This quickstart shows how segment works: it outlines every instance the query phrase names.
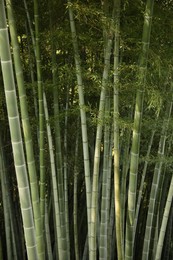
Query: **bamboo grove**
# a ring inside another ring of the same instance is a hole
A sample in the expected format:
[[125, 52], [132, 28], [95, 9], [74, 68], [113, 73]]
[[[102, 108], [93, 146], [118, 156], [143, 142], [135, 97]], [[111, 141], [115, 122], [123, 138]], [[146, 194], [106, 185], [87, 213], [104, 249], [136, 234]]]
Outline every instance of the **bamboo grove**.
[[87, 260], [114, 260], [169, 260], [173, 259], [173, 135], [172, 119], [173, 91], [173, 78], [172, 57], [173, 35], [172, 22], [173, 0], [138, 0], [134, 1], [124, 0], [73, 0], [61, 1], [0, 0], [0, 59], [1, 63], [0, 82], [0, 234], [0, 260], [54, 260]]

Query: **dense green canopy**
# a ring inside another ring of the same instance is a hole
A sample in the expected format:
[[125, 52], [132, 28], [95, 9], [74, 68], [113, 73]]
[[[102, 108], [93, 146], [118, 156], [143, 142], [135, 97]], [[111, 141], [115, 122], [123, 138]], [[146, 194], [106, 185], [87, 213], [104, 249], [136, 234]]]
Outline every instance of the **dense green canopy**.
[[134, 259], [173, 259], [173, 199], [172, 112], [173, 90], [172, 72], [173, 22], [172, 18], [173, 0], [106, 0], [32, 1], [0, 0], [0, 58], [1, 62], [0, 77], [0, 230], [0, 259], [63, 259], [87, 259], [91, 260], [102, 259], [116, 259], [121, 260]]

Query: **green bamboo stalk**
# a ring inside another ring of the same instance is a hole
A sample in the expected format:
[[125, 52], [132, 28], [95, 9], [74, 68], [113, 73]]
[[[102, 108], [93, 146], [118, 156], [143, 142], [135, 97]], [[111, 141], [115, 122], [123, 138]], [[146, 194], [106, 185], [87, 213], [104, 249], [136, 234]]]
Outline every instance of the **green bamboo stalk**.
[[53, 260], [53, 257], [51, 245], [51, 238], [49, 224], [49, 219], [48, 214], [47, 203], [46, 201], [45, 210], [45, 234], [46, 238], [47, 254], [47, 259], [49, 260]]
[[14, 230], [12, 220], [11, 221], [11, 225], [12, 237], [12, 241], [13, 255], [13, 259], [16, 260], [18, 259], [17, 253], [16, 242]]
[[[56, 48], [53, 35], [53, 31], [52, 12], [52, 1], [50, 0], [49, 3], [50, 20], [51, 38], [51, 47], [52, 69], [52, 76], [53, 82], [54, 88], [53, 86], [54, 106], [54, 115], [55, 119], [54, 123], [55, 127], [55, 148], [56, 162], [57, 174], [57, 178], [59, 197], [59, 205], [60, 209], [61, 225], [62, 233], [64, 237], [64, 242], [68, 243], [67, 244], [68, 258], [70, 258], [70, 246], [69, 231], [68, 210], [68, 199], [67, 182], [64, 181], [68, 179], [64, 176], [67, 174], [65, 166], [63, 171], [62, 151], [61, 144], [61, 138], [59, 116], [59, 103], [58, 86], [57, 77], [58, 79], [57, 72], [56, 52]], [[64, 161], [64, 166], [66, 165]]]
[[139, 157], [140, 139], [141, 125], [143, 110], [144, 93], [146, 77], [147, 67], [147, 63], [149, 47], [151, 30], [151, 25], [153, 12], [154, 0], [147, 0], [146, 4], [146, 8], [144, 16], [144, 22], [142, 40], [142, 49], [140, 58], [139, 63], [139, 80], [138, 78], [139, 88], [137, 89], [136, 100], [134, 122], [132, 142], [131, 152], [130, 165], [129, 187], [128, 196], [128, 208], [126, 226], [126, 234], [125, 255], [126, 259], [133, 259], [133, 252], [134, 246], [133, 242], [134, 238], [134, 224], [136, 205], [136, 194], [137, 184], [138, 162]]
[[87, 233], [84, 247], [83, 253], [82, 260], [87, 260], [88, 258], [88, 235]]
[[[56, 160], [57, 174], [57, 178], [59, 197], [59, 204], [61, 223], [62, 234], [63, 236], [62, 238], [66, 244], [68, 255], [69, 260], [70, 258], [70, 247], [69, 230], [68, 209], [68, 198], [67, 183], [67, 179], [66, 174], [67, 176], [67, 170], [65, 166], [67, 165], [64, 160], [64, 170], [63, 167], [62, 155], [61, 140], [60, 126], [59, 117], [59, 103], [57, 75], [56, 51], [56, 48], [55, 43], [53, 37], [53, 33], [52, 28], [53, 30], [52, 15], [52, 3], [50, 0], [49, 5], [50, 16], [51, 38], [51, 46], [52, 56], [51, 54], [52, 62], [52, 74], [54, 89], [53, 87], [54, 105], [54, 111], [55, 123], [54, 121], [55, 129], [55, 148]], [[64, 159], [65, 161], [65, 156]]]
[[120, 260], [124, 259], [124, 251], [122, 238], [123, 236], [122, 232], [121, 219], [121, 210], [120, 189], [120, 158], [119, 137], [119, 87], [118, 89], [119, 79], [118, 71], [119, 65], [119, 56], [120, 34], [120, 6], [121, 2], [120, 0], [116, 0], [114, 1], [115, 5], [115, 27], [114, 48], [114, 99], [114, 151], [114, 181], [115, 203], [115, 221], [116, 229], [115, 227], [116, 235], [116, 244], [117, 248], [118, 260]]
[[87, 127], [86, 116], [85, 105], [83, 89], [83, 83], [81, 67], [81, 62], [78, 47], [77, 37], [74, 19], [73, 14], [72, 4], [70, 0], [68, 0], [69, 15], [71, 32], [72, 34], [72, 40], [74, 52], [74, 56], [76, 69], [76, 73], [78, 88], [79, 101], [80, 111], [81, 122], [82, 138], [83, 147], [84, 165], [85, 179], [86, 191], [86, 195], [87, 215], [88, 237], [89, 243], [88, 241], [89, 248], [89, 252], [91, 247], [90, 239], [91, 212], [91, 190], [90, 169], [89, 151], [88, 140]]
[[[158, 223], [159, 227], [161, 226], [164, 210], [164, 208], [166, 200], [168, 193], [168, 188], [167, 190], [168, 184], [171, 180], [171, 179], [167, 173], [169, 170], [169, 164], [168, 166], [165, 162], [163, 171], [164, 179], [163, 184], [160, 191], [159, 192], [159, 207], [158, 205], [159, 210]], [[169, 141], [166, 153], [166, 157], [169, 156], [171, 156], [172, 152], [173, 139], [173, 135], [171, 134], [170, 138], [169, 136]]]
[[79, 173], [77, 164], [78, 162], [77, 158], [78, 159], [79, 139], [79, 130], [78, 132], [79, 127], [79, 123], [77, 123], [77, 133], [76, 138], [75, 153], [75, 157], [74, 174], [74, 178], [73, 197], [73, 216], [74, 234], [74, 245], [75, 255], [75, 259], [77, 260], [81, 259], [79, 257], [79, 249], [78, 232], [78, 218], [77, 214], [78, 210], [78, 202], [77, 191], [78, 175]]
[[164, 241], [164, 248], [162, 249], [163, 253], [162, 251], [162, 256], [164, 260], [170, 260], [172, 258], [170, 254], [171, 254], [171, 246], [173, 226], [173, 201], [171, 207], [168, 221], [167, 226], [166, 235], [166, 239]]
[[[156, 201], [154, 210], [153, 227], [154, 231], [151, 237], [150, 247], [150, 251], [149, 258], [150, 256], [154, 259], [156, 254], [156, 250], [158, 242], [159, 235], [161, 224], [163, 219], [163, 215], [165, 206], [166, 199], [168, 194], [168, 190], [164, 188], [165, 184], [165, 181], [167, 173], [167, 166], [165, 163], [164, 168], [161, 172], [160, 177], [159, 184], [157, 192], [158, 193]], [[165, 153], [166, 156], [169, 156], [171, 150], [172, 140], [172, 135], [170, 139], [169, 138], [169, 143], [167, 151]], [[165, 123], [169, 124], [169, 118], [168, 121]]]
[[[149, 258], [152, 257], [154, 259], [156, 252], [160, 227], [159, 219], [161, 214], [160, 209], [160, 200], [163, 199], [164, 199], [163, 194], [163, 190], [162, 190], [164, 182], [165, 176], [165, 166], [164, 169], [161, 170], [160, 175], [159, 183], [157, 192], [157, 196], [154, 209], [153, 224], [153, 232], [151, 234], [150, 245]], [[163, 218], [163, 215], [160, 217]]]
[[11, 38], [13, 50], [15, 70], [19, 95], [22, 124], [24, 132], [24, 138], [26, 151], [26, 155], [30, 182], [31, 195], [34, 217], [36, 232], [36, 239], [38, 247], [38, 253], [39, 259], [44, 260], [44, 242], [42, 228], [41, 223], [41, 219], [39, 203], [39, 198], [38, 185], [36, 169], [32, 139], [31, 133], [31, 129], [29, 119], [25, 88], [24, 84], [24, 80], [21, 61], [20, 56], [19, 46], [17, 37], [17, 33], [14, 19], [12, 5], [11, 0], [6, 0], [6, 3], [8, 15], [9, 26]]
[[64, 131], [64, 202], [65, 206], [64, 210], [65, 216], [65, 225], [66, 235], [67, 245], [68, 255], [68, 259], [70, 259], [70, 242], [69, 225], [69, 211], [68, 206], [69, 208], [68, 191], [68, 164], [67, 153], [68, 149], [67, 136], [68, 116], [68, 112], [69, 100], [68, 101], [69, 97], [68, 88], [67, 86], [67, 94], [66, 101], [65, 114]]
[[33, 60], [31, 48], [31, 44], [29, 38], [29, 34], [28, 30], [27, 21], [25, 26], [26, 30], [27, 40], [28, 52], [29, 62], [30, 74], [32, 86], [33, 96], [35, 112], [35, 118], [38, 118], [38, 109], [37, 98], [37, 94], [35, 88], [34, 81], [35, 83], [34, 78], [34, 71]]
[[150, 139], [147, 152], [146, 157], [147, 158], [144, 163], [144, 169], [143, 167], [142, 177], [141, 179], [139, 192], [138, 196], [136, 209], [135, 216], [134, 233], [136, 233], [136, 230], [138, 218], [141, 202], [142, 198], [142, 194], [144, 182], [147, 170], [148, 164], [148, 160], [150, 153], [153, 142], [154, 137], [155, 133], [156, 129], [152, 130], [151, 138]]
[[51, 131], [49, 123], [49, 116], [48, 111], [46, 97], [44, 92], [43, 98], [44, 96], [44, 106], [45, 118], [47, 122], [46, 126], [47, 128], [47, 132], [49, 148], [50, 159], [51, 167], [51, 171], [53, 199], [53, 203], [55, 214], [55, 221], [56, 227], [55, 234], [57, 241], [58, 247], [58, 251], [59, 259], [66, 259], [68, 260], [68, 256], [67, 245], [65, 238], [64, 230], [62, 226], [61, 225], [60, 208], [59, 203], [59, 196], [57, 182], [56, 169], [54, 155], [54, 151], [52, 137]]
[[27, 171], [23, 146], [21, 133], [21, 129], [17, 104], [17, 100], [15, 87], [13, 70], [10, 49], [6, 20], [4, 2], [5, 1], [1, 0], [0, 3], [0, 43], [0, 53], [2, 70], [4, 85], [7, 108], [10, 130], [12, 146], [17, 179], [19, 194], [21, 208], [25, 239], [28, 258], [29, 260], [34, 259], [38, 259], [38, 255], [36, 242], [35, 229], [34, 224], [32, 207], [30, 195], [30, 190], [28, 180]]
[[37, 78], [38, 92], [39, 112], [39, 146], [40, 154], [39, 152], [40, 174], [40, 202], [41, 218], [43, 231], [44, 233], [44, 227], [45, 207], [45, 171], [44, 152], [44, 115], [43, 96], [43, 88], [41, 66], [40, 46], [39, 45], [39, 33], [40, 35], [39, 28], [39, 19], [38, 4], [38, 0], [34, 0], [34, 11], [35, 31], [35, 50], [36, 60]]
[[158, 193], [159, 185], [161, 184], [160, 180], [161, 176], [161, 172], [163, 163], [162, 160], [164, 155], [166, 138], [166, 134], [168, 127], [171, 113], [172, 109], [172, 99], [167, 105], [166, 113], [162, 128], [158, 152], [159, 162], [156, 162], [155, 168], [154, 171], [154, 175], [151, 188], [149, 205], [148, 209], [146, 226], [145, 233], [143, 249], [142, 258], [143, 260], [147, 260], [148, 259], [150, 250], [151, 234], [156, 226], [156, 218], [158, 211], [158, 198], [159, 194]]
[[110, 97], [109, 92], [106, 98], [105, 111], [105, 119], [104, 138], [104, 149], [103, 166], [102, 185], [101, 207], [101, 212], [100, 231], [100, 236], [99, 255], [99, 259], [107, 259], [108, 247], [108, 243], [107, 245], [108, 240], [107, 236], [108, 224], [108, 218], [109, 214], [108, 209], [108, 205], [110, 202], [108, 199], [108, 185], [109, 157], [110, 137]]
[[[23, 231], [23, 229], [20, 236], [20, 238], [18, 237], [19, 233], [19, 230], [17, 220], [17, 215], [14, 209], [14, 205], [10, 191], [10, 186], [9, 182], [10, 182], [8, 173], [7, 169], [5, 169], [4, 176], [5, 185], [5, 189], [7, 194], [7, 199], [9, 214], [10, 219], [11, 235], [12, 245], [13, 251], [13, 255], [12, 259], [20, 259], [24, 258], [24, 254], [22, 254], [25, 249], [23, 251], [24, 246]], [[7, 166], [5, 152], [3, 158], [3, 163]], [[20, 228], [21, 231], [21, 226], [19, 222]]]
[[[52, 0], [49, 0], [49, 4], [50, 20], [51, 40], [51, 58], [52, 64], [51, 68], [52, 72], [53, 87], [54, 107], [54, 111], [55, 123], [54, 121], [55, 129], [55, 147], [56, 147], [55, 151], [57, 168], [58, 178], [58, 185], [63, 186], [63, 167], [62, 158], [61, 139], [60, 126], [60, 122], [59, 113], [60, 115], [59, 108], [59, 101], [58, 88], [58, 84], [57, 77], [58, 79], [57, 71], [56, 52], [56, 47], [53, 35], [53, 30], [52, 11]], [[62, 195], [64, 194], [62, 190]]]
[[[30, 66], [30, 70], [31, 78], [33, 93], [34, 102], [35, 114], [36, 118], [38, 118], [39, 114], [37, 100], [36, 89], [35, 91], [34, 82], [35, 82], [34, 77], [33, 65], [33, 61], [31, 53], [32, 53], [29, 40], [29, 34], [27, 28], [27, 23], [26, 25], [26, 31], [28, 46], [28, 51], [29, 57], [30, 63], [29, 61]], [[33, 30], [32, 28], [32, 24], [29, 13], [28, 8], [26, 1], [27, 0], [23, 0], [24, 4], [25, 11], [27, 18], [28, 25], [31, 37], [32, 44], [35, 57], [36, 59], [36, 43]], [[37, 137], [39, 141], [39, 137], [38, 128], [40, 127], [37, 127]]]
[[29, 13], [27, 4], [26, 0], [23, 0], [26, 14], [28, 23], [31, 36], [31, 38], [34, 50], [35, 58], [36, 56], [36, 43], [33, 30], [32, 29], [32, 24]]
[[94, 159], [93, 180], [92, 191], [91, 212], [91, 249], [89, 252], [90, 256], [90, 260], [95, 260], [96, 258], [97, 245], [96, 240], [97, 219], [98, 209], [98, 181], [99, 177], [100, 159], [100, 152], [102, 136], [103, 122], [105, 105], [106, 91], [108, 80], [110, 65], [110, 58], [112, 45], [112, 41], [113, 35], [112, 28], [113, 24], [111, 24], [111, 27], [109, 33], [109, 38], [108, 38], [106, 47], [105, 52], [104, 66], [102, 82], [100, 98], [98, 117], [98, 122], [96, 134], [96, 139], [95, 148]]
[[123, 135], [125, 144], [124, 151], [122, 159], [123, 163], [122, 168], [121, 185], [121, 205], [121, 215], [122, 237], [122, 241], [124, 241], [124, 247], [125, 245], [125, 238], [124, 240], [125, 234], [125, 221], [126, 207], [127, 189], [126, 187], [127, 183], [127, 179], [129, 167], [129, 159], [130, 161], [129, 154], [130, 140], [131, 134], [131, 130], [129, 129], [127, 129], [125, 133]]
[[111, 201], [110, 203], [111, 200], [112, 190], [111, 184], [112, 186], [112, 174], [113, 162], [112, 158], [113, 158], [112, 154], [113, 144], [113, 134], [114, 136], [113, 129], [113, 125], [112, 123], [110, 134], [110, 138], [109, 155], [109, 159], [107, 177], [107, 198], [109, 203], [107, 204], [108, 218], [108, 222], [109, 224], [110, 214]]
[[4, 215], [5, 231], [6, 242], [7, 256], [8, 260], [12, 259], [12, 247], [11, 231], [10, 218], [9, 207], [7, 197], [8, 196], [7, 193], [8, 192], [7, 187], [5, 180], [5, 176], [6, 172], [4, 162], [4, 156], [2, 144], [1, 137], [1, 133], [0, 135], [0, 174], [1, 190], [2, 194], [3, 210]]
[[114, 193], [115, 195], [114, 191], [114, 187], [112, 187], [112, 191], [110, 205], [109, 221], [108, 226], [108, 260], [111, 260], [112, 258], [112, 247], [115, 228], [114, 229], [115, 221], [115, 202]]
[[161, 257], [163, 246], [164, 241], [165, 237], [166, 229], [168, 221], [170, 210], [173, 198], [173, 176], [172, 176], [170, 185], [167, 199], [166, 203], [162, 220], [161, 228], [159, 233], [159, 237], [157, 245], [156, 253], [155, 258], [155, 260], [160, 260], [161, 258]]

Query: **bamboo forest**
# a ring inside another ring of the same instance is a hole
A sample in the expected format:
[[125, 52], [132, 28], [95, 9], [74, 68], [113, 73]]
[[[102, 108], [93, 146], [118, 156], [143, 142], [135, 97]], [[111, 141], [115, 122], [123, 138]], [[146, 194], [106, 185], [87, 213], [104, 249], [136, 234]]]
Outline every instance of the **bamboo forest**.
[[0, 181], [0, 260], [173, 260], [173, 104], [173, 0], [39, 0], [0, 0]]

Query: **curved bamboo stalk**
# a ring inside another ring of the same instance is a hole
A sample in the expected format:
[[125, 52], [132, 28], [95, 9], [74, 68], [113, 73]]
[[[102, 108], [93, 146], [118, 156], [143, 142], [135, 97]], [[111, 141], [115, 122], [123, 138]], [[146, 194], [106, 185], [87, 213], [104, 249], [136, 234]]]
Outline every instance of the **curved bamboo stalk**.
[[0, 53], [4, 85], [6, 100], [9, 122], [13, 153], [17, 179], [19, 194], [24, 230], [28, 259], [38, 259], [38, 255], [36, 242], [35, 229], [34, 224], [32, 207], [30, 195], [30, 190], [28, 180], [27, 171], [21, 133], [21, 129], [18, 110], [16, 93], [14, 81], [14, 76], [13, 72], [8, 33], [6, 22], [5, 10], [4, 5], [4, 1], [2, 0], [0, 2], [0, 42], [1, 40], [0, 49]]

